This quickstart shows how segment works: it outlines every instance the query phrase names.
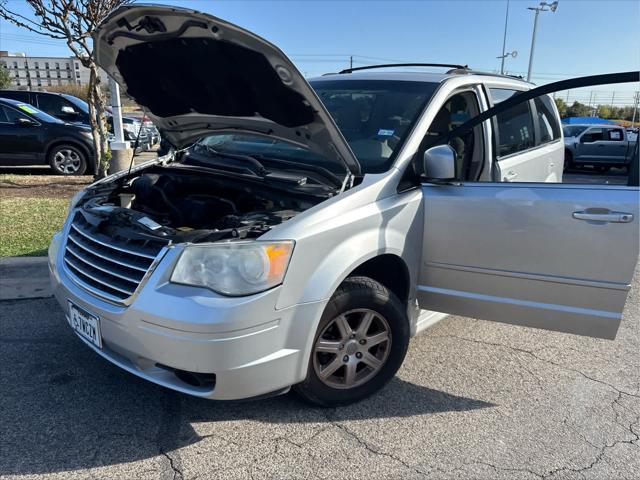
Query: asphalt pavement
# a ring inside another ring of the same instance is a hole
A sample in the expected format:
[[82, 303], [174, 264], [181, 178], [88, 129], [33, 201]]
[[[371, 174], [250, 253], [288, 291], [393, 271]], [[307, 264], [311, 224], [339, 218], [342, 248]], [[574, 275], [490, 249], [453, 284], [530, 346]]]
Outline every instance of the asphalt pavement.
[[581, 479], [639, 478], [640, 468], [640, 338], [639, 285], [637, 275], [616, 341], [599, 340], [451, 316], [412, 340], [406, 361], [396, 377], [382, 392], [361, 403], [344, 408], [324, 409], [308, 407], [291, 394], [261, 401], [221, 403], [192, 398], [148, 383], [115, 367], [90, 351], [71, 331], [52, 297], [0, 301], [0, 478], [47, 478], [258, 479], [275, 478], [370, 479], [374, 478]]

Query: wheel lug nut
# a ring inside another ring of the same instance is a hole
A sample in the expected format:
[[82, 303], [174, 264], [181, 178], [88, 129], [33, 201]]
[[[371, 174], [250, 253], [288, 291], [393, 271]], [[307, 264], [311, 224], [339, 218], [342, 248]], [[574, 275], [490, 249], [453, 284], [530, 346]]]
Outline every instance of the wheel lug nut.
[[363, 345], [366, 344], [366, 339], [361, 339], [359, 342], [359, 344]]
[[357, 352], [356, 354], [356, 358], [361, 359], [363, 355], [362, 354], [361, 352]]
[[350, 356], [346, 355], [343, 358], [343, 362], [346, 363], [349, 361], [349, 357]]

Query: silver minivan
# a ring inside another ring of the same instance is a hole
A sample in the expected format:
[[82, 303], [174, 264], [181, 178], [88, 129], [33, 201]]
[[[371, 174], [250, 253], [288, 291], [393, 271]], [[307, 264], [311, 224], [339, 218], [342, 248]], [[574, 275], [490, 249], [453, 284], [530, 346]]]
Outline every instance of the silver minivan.
[[98, 354], [131, 373], [174, 390], [209, 399], [244, 399], [285, 392], [292, 387], [310, 402], [328, 406], [357, 401], [381, 388], [402, 365], [410, 338], [448, 313], [514, 324], [612, 339], [616, 334], [638, 254], [638, 188], [562, 184], [564, 146], [557, 109], [548, 95], [522, 103], [463, 132], [459, 127], [486, 110], [533, 87], [515, 78], [483, 74], [455, 65], [442, 74], [394, 72], [383, 69], [351, 70], [306, 81], [282, 52], [256, 35], [215, 17], [185, 9], [150, 6], [127, 6], [114, 11], [94, 37], [98, 62], [142, 106], [175, 149], [166, 156], [98, 181], [73, 198], [64, 228], [54, 238], [48, 251], [54, 292], [77, 336]]

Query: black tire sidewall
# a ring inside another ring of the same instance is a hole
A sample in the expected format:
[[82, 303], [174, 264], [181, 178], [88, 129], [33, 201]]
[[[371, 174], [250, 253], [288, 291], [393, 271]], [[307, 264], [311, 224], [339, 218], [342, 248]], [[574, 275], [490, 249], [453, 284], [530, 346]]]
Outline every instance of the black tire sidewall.
[[[58, 175], [70, 176], [77, 175], [82, 175], [86, 172], [88, 164], [87, 163], [87, 157], [85, 153], [79, 148], [73, 145], [67, 144], [58, 145], [51, 149], [48, 160], [50, 166], [54, 172]], [[54, 164], [54, 158], [57, 152], [63, 149], [69, 149], [75, 151], [79, 156], [81, 160], [81, 165], [78, 171], [71, 174], [62, 172], [57, 169]]]
[[374, 377], [364, 384], [350, 389], [336, 389], [325, 384], [318, 378], [313, 365], [313, 351], [309, 360], [307, 378], [301, 383], [295, 386], [295, 390], [306, 400], [321, 406], [334, 406], [347, 404], [359, 401], [380, 390], [387, 382], [391, 380], [402, 364], [407, 351], [410, 335], [410, 330], [405, 308], [395, 295], [380, 284], [367, 277], [353, 277], [346, 280], [327, 305], [319, 323], [317, 330], [314, 336], [314, 346], [322, 330], [336, 317], [340, 314], [347, 311], [360, 308], [365, 308], [373, 310], [381, 314], [388, 322], [391, 332], [391, 348], [386, 361], [382, 368]]

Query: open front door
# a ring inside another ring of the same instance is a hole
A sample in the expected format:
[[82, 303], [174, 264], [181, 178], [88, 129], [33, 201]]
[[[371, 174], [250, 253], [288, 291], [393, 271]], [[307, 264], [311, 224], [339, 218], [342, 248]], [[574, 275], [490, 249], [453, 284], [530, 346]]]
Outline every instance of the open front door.
[[463, 177], [430, 182], [426, 177], [422, 186], [424, 207], [424, 240], [417, 295], [421, 308], [513, 324], [611, 339], [615, 338], [638, 258], [640, 237], [639, 214], [640, 194], [637, 186], [637, 170], [630, 168], [629, 179], [600, 176], [597, 171], [563, 172], [550, 177], [562, 183], [532, 183], [544, 181], [543, 161], [549, 156], [554, 169], [562, 165], [564, 150], [557, 112], [550, 97], [540, 97], [555, 91], [586, 86], [637, 81], [638, 71], [565, 80], [514, 95], [440, 137], [440, 144], [461, 136], [492, 117], [497, 119], [484, 127], [491, 129], [492, 141], [485, 153], [494, 172], [500, 172], [516, 158], [522, 160], [522, 168], [510, 177], [492, 175], [493, 182], [465, 182]]
[[501, 322], [610, 339], [615, 338], [638, 256], [639, 228], [639, 196], [637, 188], [587, 185], [499, 183], [460, 185], [423, 185], [425, 221], [422, 265], [418, 284], [418, 297], [421, 308]]

